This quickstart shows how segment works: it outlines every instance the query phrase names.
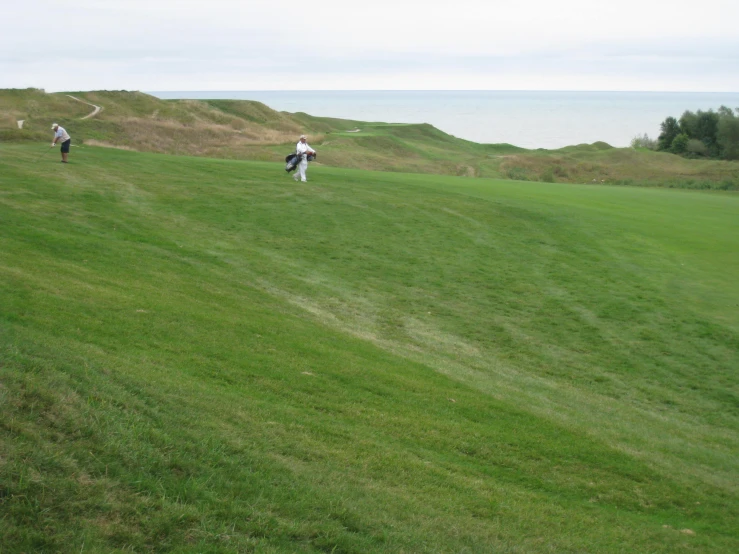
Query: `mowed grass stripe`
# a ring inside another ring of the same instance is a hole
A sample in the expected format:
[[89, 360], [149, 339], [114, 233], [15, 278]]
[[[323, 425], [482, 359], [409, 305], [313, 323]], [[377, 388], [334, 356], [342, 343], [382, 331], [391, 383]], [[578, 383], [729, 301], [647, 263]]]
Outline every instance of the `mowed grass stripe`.
[[[643, 189], [610, 189], [366, 173], [312, 167], [306, 187], [293, 184], [276, 165], [146, 155], [86, 148], [69, 167], [32, 161], [33, 149], [4, 146], [0, 182], [0, 255], [2, 460], [0, 466], [3, 537], [14, 551], [101, 550], [415, 552], [733, 551], [737, 545], [736, 321], [716, 300], [732, 299], [730, 262], [723, 267], [701, 249], [717, 225], [735, 225], [737, 197], [694, 194], [685, 204], [665, 190], [665, 206], [652, 226]], [[711, 291], [709, 302], [697, 303], [695, 289]], [[706, 260], [687, 269], [683, 256]], [[680, 231], [695, 236], [695, 244], [681, 239]]]

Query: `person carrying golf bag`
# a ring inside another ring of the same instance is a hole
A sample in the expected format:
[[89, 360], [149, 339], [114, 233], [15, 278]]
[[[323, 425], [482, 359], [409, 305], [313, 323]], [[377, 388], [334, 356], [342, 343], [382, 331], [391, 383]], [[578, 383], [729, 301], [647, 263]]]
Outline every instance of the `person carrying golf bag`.
[[307, 137], [302, 134], [296, 146], [296, 154], [298, 159], [297, 170], [293, 177], [295, 181], [299, 180], [303, 182], [307, 182], [306, 173], [309, 160], [315, 159], [316, 153], [307, 143]]
[[71, 142], [71, 138], [63, 127], [59, 126], [57, 123], [53, 123], [51, 128], [55, 133], [53, 141], [51, 144], [52, 149], [58, 141], [61, 141], [61, 151], [62, 163], [68, 163], [68, 156], [70, 148]]

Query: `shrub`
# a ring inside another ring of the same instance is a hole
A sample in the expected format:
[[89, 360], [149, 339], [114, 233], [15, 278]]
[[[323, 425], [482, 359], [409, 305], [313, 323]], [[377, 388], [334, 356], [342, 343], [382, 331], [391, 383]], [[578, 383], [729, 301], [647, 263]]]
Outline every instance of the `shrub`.
[[652, 150], [657, 150], [657, 141], [649, 137], [645, 132], [643, 135], [638, 135], [632, 138], [630, 146], [635, 149], [638, 148], [646, 148]]
[[552, 167], [547, 167], [541, 176], [541, 180], [542, 182], [551, 183], [555, 182], [554, 173]]
[[696, 139], [690, 139], [687, 143], [685, 150], [687, 152], [694, 155], [703, 156], [707, 155], [708, 151], [708, 147], [701, 141]]
[[506, 174], [509, 179], [516, 180], [523, 180], [521, 181], [529, 180], [529, 176], [528, 172], [525, 168], [517, 167], [513, 167], [508, 170]]
[[566, 168], [559, 165], [556, 165], [553, 170], [554, 175], [558, 177], [564, 178], [568, 178], [569, 176], [569, 172]]
[[673, 153], [680, 154], [685, 153], [690, 139], [688, 135], [684, 133], [679, 133], [674, 139], [671, 144], [670, 149]]

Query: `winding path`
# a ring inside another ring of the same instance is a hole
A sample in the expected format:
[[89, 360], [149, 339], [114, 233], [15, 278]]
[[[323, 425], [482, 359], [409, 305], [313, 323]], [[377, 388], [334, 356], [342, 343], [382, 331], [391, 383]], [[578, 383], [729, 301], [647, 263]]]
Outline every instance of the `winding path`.
[[95, 105], [80, 99], [71, 95], [66, 95], [69, 97], [75, 100], [83, 103], [93, 107], [94, 109], [91, 113], [81, 118], [82, 119], [87, 119], [93, 117], [99, 113], [103, 108], [100, 106]]

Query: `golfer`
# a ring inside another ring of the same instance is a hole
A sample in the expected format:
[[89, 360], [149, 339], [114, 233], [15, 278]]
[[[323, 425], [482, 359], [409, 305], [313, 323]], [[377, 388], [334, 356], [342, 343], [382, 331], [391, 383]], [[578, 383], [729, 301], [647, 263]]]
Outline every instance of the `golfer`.
[[296, 152], [300, 159], [297, 170], [294, 176], [295, 181], [301, 180], [303, 182], [307, 182], [306, 173], [308, 165], [307, 156], [309, 154], [315, 155], [315, 151], [307, 143], [307, 138], [305, 135], [301, 135], [296, 147]]
[[71, 142], [71, 138], [63, 127], [59, 126], [57, 123], [53, 123], [51, 128], [55, 133], [53, 141], [51, 145], [52, 149], [56, 144], [57, 142], [61, 141], [61, 151], [62, 163], [68, 163], [68, 156], [70, 148]]

